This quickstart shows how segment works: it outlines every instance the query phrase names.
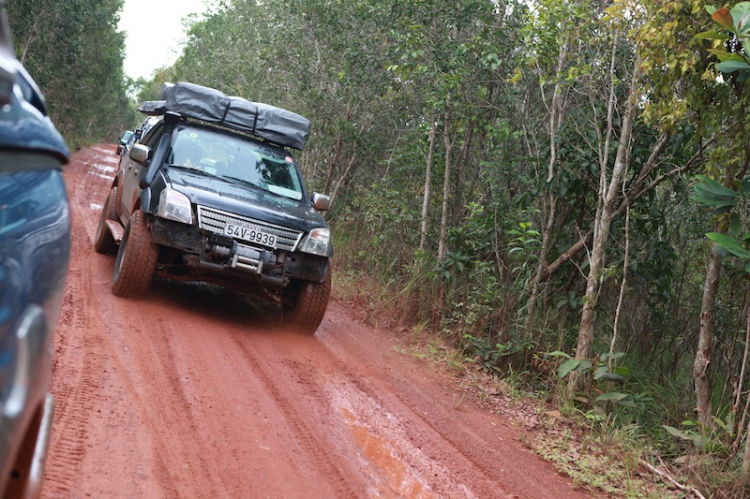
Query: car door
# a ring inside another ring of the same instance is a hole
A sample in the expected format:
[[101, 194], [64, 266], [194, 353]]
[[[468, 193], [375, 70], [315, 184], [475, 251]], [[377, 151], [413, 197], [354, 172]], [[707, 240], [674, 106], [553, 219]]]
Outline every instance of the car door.
[[[121, 191], [119, 195], [120, 201], [119, 212], [121, 221], [126, 225], [133, 212], [139, 208], [140, 189], [139, 180], [141, 169], [145, 167], [132, 160], [128, 155], [123, 160], [119, 175], [120, 176], [119, 183]], [[162, 133], [163, 127], [159, 125], [150, 130], [141, 141], [141, 143], [151, 148], [155, 148]]]

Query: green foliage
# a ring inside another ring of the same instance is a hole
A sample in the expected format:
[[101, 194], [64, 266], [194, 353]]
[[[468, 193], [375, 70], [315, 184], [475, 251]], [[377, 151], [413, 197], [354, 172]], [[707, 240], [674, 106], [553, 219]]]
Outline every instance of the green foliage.
[[[723, 73], [731, 73], [738, 72], [738, 82], [744, 82], [750, 75], [750, 53], [747, 49], [747, 44], [750, 40], [750, 2], [739, 2], [730, 9], [726, 8], [717, 9], [712, 6], [707, 6], [706, 9], [713, 20], [723, 28], [731, 33], [736, 43], [728, 46], [724, 44], [716, 46], [710, 50], [720, 61], [715, 67]], [[700, 35], [701, 39], [713, 40], [724, 42], [731, 37], [725, 33], [713, 31], [708, 31]]]
[[[750, 192], [750, 178], [735, 182], [735, 186], [738, 190], [732, 190], [705, 176], [699, 174], [698, 178], [701, 182], [696, 184], [694, 188], [693, 199], [716, 209], [715, 213], [725, 215], [724, 219], [728, 219], [728, 226], [729, 234], [710, 232], [706, 234], [709, 240], [716, 244], [721, 252], [726, 255], [731, 255], [744, 260], [750, 260], [750, 252], [745, 245], [750, 241], [750, 232], [744, 227], [740, 217], [735, 208], [744, 208], [745, 202]], [[745, 272], [750, 273], [750, 261], [745, 265]]]
[[135, 122], [135, 108], [126, 95], [127, 88], [122, 66], [124, 34], [116, 31], [123, 0], [67, 0], [63, 2], [27, 0], [12, 1], [6, 6], [14, 39], [17, 56], [42, 89], [48, 104], [50, 116], [71, 147], [102, 140], [113, 141]]
[[712, 418], [715, 425], [710, 427], [691, 420], [686, 420], [682, 422], [682, 426], [686, 429], [681, 430], [669, 425], [663, 425], [663, 427], [670, 435], [690, 444], [701, 452], [717, 455], [723, 457], [729, 457], [732, 453], [731, 448], [735, 436], [734, 432], [735, 426], [735, 416], [733, 412], [729, 412], [726, 421], [714, 416]]
[[513, 261], [515, 266], [511, 269], [511, 273], [517, 276], [514, 282], [514, 287], [525, 290], [535, 268], [534, 265], [538, 259], [537, 255], [541, 247], [540, 233], [537, 229], [533, 228], [533, 223], [528, 221], [520, 221], [517, 226], [507, 231], [506, 234], [512, 238], [509, 243], [510, 248], [507, 253], [509, 258]]
[[[572, 359], [560, 353], [544, 361], [565, 380], [574, 372], [591, 383], [574, 404], [594, 427], [627, 428], [632, 422], [657, 438], [667, 438], [662, 424], [677, 424], [692, 408], [691, 373], [705, 275], [704, 262], [712, 239], [738, 258], [728, 259], [716, 309], [716, 344], [724, 356], [711, 364], [719, 378], [737, 370], [736, 325], [744, 283], [736, 265], [746, 257], [744, 184], [749, 155], [748, 95], [739, 77], [748, 61], [732, 39], [746, 34], [740, 6], [718, 25], [706, 13], [706, 0], [660, 0], [597, 2], [434, 1], [360, 0], [349, 1], [243, 0], [222, 3], [203, 20], [190, 24], [184, 53], [173, 67], [162, 69], [152, 81], [138, 83], [143, 95], [153, 96], [164, 80], [189, 80], [291, 109], [309, 117], [314, 126], [308, 148], [299, 157], [311, 188], [337, 194], [328, 216], [333, 231], [341, 293], [365, 310], [367, 319], [391, 325], [402, 322], [436, 334], [489, 371], [527, 371], [540, 352], [570, 351], [575, 345], [591, 245], [586, 235], [595, 231], [601, 180], [611, 172], [623, 124], [619, 121], [634, 73], [638, 103], [623, 188], [617, 194], [596, 311], [594, 352], [608, 350], [622, 279], [627, 276], [616, 347], [627, 357]], [[447, 145], [451, 147], [446, 258], [437, 262]], [[430, 130], [436, 131], [432, 154], [430, 195], [424, 200]], [[542, 275], [534, 316], [527, 321], [531, 286], [540, 271]], [[552, 141], [550, 115], [556, 88], [560, 114]], [[662, 134], [668, 138], [651, 171], [645, 168]], [[420, 249], [421, 209], [426, 200], [426, 247]], [[629, 208], [628, 266], [625, 270], [625, 205]], [[557, 200], [555, 216], [547, 232], [551, 197]], [[545, 273], [544, 265], [565, 257], [567, 262]], [[714, 221], [722, 226], [706, 239]], [[548, 179], [548, 166], [553, 161], [554, 178]]]
[[590, 378], [592, 382], [586, 393], [579, 394], [573, 399], [592, 411], [592, 416], [603, 418], [617, 407], [624, 407], [634, 409], [643, 409], [642, 405], [646, 399], [643, 395], [634, 396], [618, 391], [611, 391], [612, 385], [616, 383], [623, 387], [631, 371], [625, 367], [616, 365], [616, 361], [625, 357], [625, 352], [618, 352], [612, 355], [605, 353], [590, 359], [584, 359], [574, 358], [562, 351], [555, 351], [544, 354], [546, 356], [564, 360], [558, 367], [557, 374], [559, 378], [564, 379], [575, 371], [578, 375]]

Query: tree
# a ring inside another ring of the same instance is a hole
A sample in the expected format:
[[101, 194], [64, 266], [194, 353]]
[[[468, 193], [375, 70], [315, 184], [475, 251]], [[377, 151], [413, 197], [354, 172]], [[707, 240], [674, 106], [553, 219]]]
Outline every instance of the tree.
[[44, 93], [49, 106], [50, 116], [67, 140], [74, 144], [105, 139], [114, 140], [127, 127], [131, 126], [135, 117], [134, 107], [127, 97], [122, 64], [124, 37], [117, 29], [122, 0], [74, 0], [63, 2], [44, 0], [18, 0], [10, 3], [7, 8], [18, 57], [35, 79]]

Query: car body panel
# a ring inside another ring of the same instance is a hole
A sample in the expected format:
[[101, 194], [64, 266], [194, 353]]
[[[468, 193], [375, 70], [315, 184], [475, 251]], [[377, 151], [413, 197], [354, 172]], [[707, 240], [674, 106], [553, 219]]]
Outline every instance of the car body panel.
[[7, 497], [39, 497], [53, 413], [53, 401], [49, 391], [53, 335], [61, 307], [70, 254], [70, 211], [61, 169], [68, 160], [69, 152], [62, 137], [47, 116], [44, 100], [32, 78], [14, 58], [4, 11], [0, 6], [0, 103], [4, 106], [0, 115], [0, 493]]

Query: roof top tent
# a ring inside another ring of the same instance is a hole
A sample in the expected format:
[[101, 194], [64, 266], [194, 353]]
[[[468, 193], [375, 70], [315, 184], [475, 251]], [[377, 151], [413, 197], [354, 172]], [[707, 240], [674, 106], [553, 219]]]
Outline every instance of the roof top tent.
[[261, 103], [251, 102], [241, 97], [226, 95], [218, 90], [187, 82], [174, 83], [164, 83], [160, 93], [160, 100], [143, 102], [138, 109], [141, 113], [149, 115], [160, 115], [166, 112], [175, 112], [182, 116], [220, 125], [239, 131], [248, 133], [282, 146], [286, 146], [302, 151], [309, 136], [311, 122], [302, 116], [287, 110]]

